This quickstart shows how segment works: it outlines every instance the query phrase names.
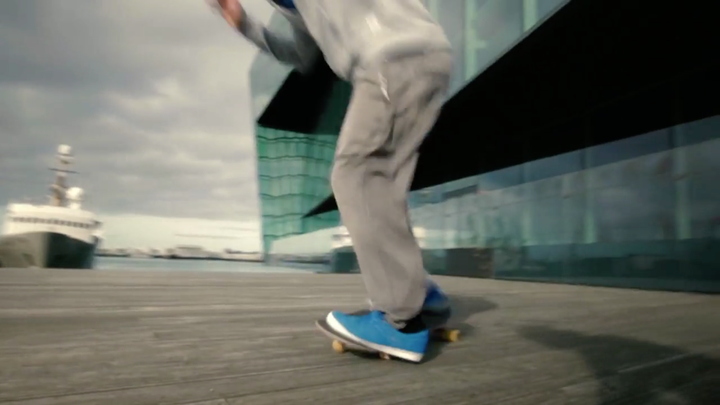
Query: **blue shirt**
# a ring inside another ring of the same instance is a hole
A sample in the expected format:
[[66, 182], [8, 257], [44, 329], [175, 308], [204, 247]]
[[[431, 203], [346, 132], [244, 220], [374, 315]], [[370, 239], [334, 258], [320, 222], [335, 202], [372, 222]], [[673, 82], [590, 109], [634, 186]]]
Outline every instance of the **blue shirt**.
[[275, 3], [282, 7], [290, 10], [294, 10], [296, 9], [293, 0], [274, 0]]

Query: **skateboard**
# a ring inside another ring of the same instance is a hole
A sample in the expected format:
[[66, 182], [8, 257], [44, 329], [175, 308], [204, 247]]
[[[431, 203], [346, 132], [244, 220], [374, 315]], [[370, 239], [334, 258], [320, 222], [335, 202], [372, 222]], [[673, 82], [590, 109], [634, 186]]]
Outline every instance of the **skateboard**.
[[[341, 354], [347, 352], [353, 352], [373, 355], [377, 355], [384, 360], [389, 360], [393, 357], [388, 354], [366, 346], [360, 343], [352, 341], [336, 332], [330, 327], [325, 319], [320, 319], [316, 321], [316, 326], [325, 334], [332, 339], [332, 347], [334, 351]], [[448, 342], [455, 342], [459, 340], [460, 332], [458, 329], [452, 329], [444, 327], [437, 327], [431, 331], [430, 338], [433, 340]]]

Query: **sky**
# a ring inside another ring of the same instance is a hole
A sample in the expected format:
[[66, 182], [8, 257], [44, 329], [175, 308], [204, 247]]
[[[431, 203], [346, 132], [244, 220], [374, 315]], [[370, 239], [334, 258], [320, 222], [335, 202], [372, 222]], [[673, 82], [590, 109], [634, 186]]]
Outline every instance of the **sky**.
[[[58, 144], [71, 145], [75, 158], [70, 184], [85, 189], [84, 207], [95, 212], [105, 224], [105, 247], [169, 247], [179, 244], [198, 244], [210, 249], [260, 250], [260, 231], [254, 139], [248, 73], [257, 50], [223, 21], [203, 0], [70, 0], [1, 0], [0, 5], [0, 205], [26, 198], [45, 199], [54, 174], [46, 168], [54, 164]], [[244, 8], [262, 21], [268, 21], [273, 9], [265, 0], [243, 0]]]

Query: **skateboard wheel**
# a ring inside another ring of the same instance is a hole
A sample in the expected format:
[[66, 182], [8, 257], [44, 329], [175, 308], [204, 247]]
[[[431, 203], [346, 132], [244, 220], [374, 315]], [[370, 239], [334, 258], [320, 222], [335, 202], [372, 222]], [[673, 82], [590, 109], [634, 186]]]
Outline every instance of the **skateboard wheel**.
[[346, 351], [345, 348], [344, 344], [339, 341], [335, 340], [334, 340], [332, 344], [332, 347], [334, 351], [341, 354], [345, 352]]
[[390, 355], [389, 355], [385, 353], [379, 353], [379, 357], [384, 360], [389, 360], [391, 359]]
[[453, 330], [443, 330], [442, 336], [443, 340], [447, 341], [448, 342], [457, 342], [459, 339], [460, 331], [456, 329], [451, 329]]

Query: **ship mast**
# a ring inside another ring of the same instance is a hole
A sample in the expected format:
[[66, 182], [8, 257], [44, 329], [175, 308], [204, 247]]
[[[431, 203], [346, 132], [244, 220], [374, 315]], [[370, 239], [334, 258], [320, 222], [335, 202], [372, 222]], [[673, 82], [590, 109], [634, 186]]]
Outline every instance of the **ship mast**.
[[56, 172], [55, 181], [51, 186], [50, 205], [53, 206], [64, 206], [66, 202], [66, 195], [67, 189], [66, 178], [68, 173], [76, 173], [76, 172], [68, 170], [69, 165], [72, 163], [73, 159], [71, 152], [71, 147], [67, 145], [60, 145], [58, 148], [57, 158], [59, 163], [56, 168], [51, 168], [49, 169]]

